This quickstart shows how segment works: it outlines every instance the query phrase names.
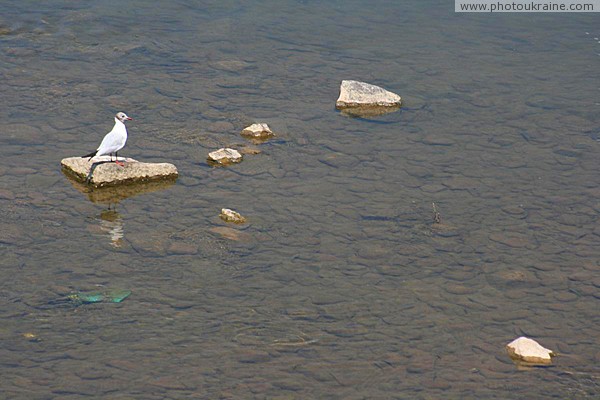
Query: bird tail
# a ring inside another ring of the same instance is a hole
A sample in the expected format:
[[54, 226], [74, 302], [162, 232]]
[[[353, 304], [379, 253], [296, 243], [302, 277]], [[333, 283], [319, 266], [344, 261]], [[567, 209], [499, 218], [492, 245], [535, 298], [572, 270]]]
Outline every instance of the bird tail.
[[88, 160], [88, 161], [92, 158], [97, 154], [97, 150], [93, 152], [83, 156], [80, 157], [83, 158], [89, 157]]

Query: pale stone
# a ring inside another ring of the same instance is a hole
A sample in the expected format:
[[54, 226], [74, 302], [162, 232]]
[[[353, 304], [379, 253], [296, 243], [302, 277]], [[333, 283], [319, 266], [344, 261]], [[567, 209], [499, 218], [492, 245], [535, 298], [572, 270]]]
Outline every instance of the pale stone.
[[350, 80], [343, 80], [340, 89], [340, 95], [336, 102], [336, 107], [339, 109], [358, 107], [388, 107], [397, 108], [401, 106], [401, 96], [374, 85], [362, 82]]
[[270, 137], [274, 136], [274, 134], [266, 123], [256, 123], [249, 126], [242, 130], [241, 135], [255, 139], [266, 139]]
[[506, 348], [508, 353], [511, 358], [534, 364], [551, 364], [553, 358], [550, 358], [556, 354], [553, 351], [543, 347], [535, 341], [526, 337], [519, 337], [507, 345]]
[[221, 210], [220, 217], [221, 219], [227, 222], [231, 222], [240, 224], [246, 222], [246, 218], [234, 210], [224, 208]]
[[216, 164], [222, 165], [226, 165], [234, 163], [238, 163], [242, 161], [242, 156], [237, 150], [229, 148], [222, 148], [208, 154], [208, 158], [209, 162]]
[[[89, 160], [83, 157], [73, 157], [62, 159], [61, 164], [64, 171], [70, 174], [80, 181], [85, 182], [95, 187], [114, 186], [124, 184], [134, 183], [176, 178], [178, 174], [177, 168], [172, 164], [166, 163], [143, 163], [131, 158], [125, 158], [119, 157], [119, 161], [124, 162], [124, 166], [120, 166], [113, 162], [110, 162], [110, 156], [99, 156]], [[90, 169], [96, 164], [90, 177]]]

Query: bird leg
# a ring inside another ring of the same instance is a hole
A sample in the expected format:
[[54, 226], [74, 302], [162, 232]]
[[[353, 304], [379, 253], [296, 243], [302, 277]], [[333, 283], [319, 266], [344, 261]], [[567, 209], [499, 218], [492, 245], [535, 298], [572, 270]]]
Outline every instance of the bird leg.
[[124, 167], [125, 164], [124, 163], [119, 161], [118, 158], [118, 152], [115, 152], [115, 158], [116, 156], [115, 163], [115, 164], [120, 165], [118, 166]]

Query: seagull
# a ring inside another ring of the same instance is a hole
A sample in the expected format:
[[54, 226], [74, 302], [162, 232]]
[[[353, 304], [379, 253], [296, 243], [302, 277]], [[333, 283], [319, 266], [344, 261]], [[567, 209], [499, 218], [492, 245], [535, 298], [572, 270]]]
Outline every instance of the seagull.
[[118, 156], [117, 152], [124, 147], [127, 139], [127, 131], [124, 122], [133, 119], [122, 112], [118, 112], [115, 117], [115, 124], [113, 128], [103, 139], [97, 150], [81, 157], [83, 158], [88, 157], [88, 161], [97, 156], [110, 155], [112, 162], [112, 154], [114, 153], [116, 158], [115, 162], [117, 165], [124, 166], [124, 163], [118, 161]]

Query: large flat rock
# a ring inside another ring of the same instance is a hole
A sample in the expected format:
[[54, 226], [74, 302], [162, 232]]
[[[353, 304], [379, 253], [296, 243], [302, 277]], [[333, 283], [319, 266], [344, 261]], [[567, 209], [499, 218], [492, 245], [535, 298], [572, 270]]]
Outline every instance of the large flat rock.
[[343, 80], [340, 87], [340, 95], [336, 102], [336, 108], [347, 111], [348, 114], [360, 116], [361, 115], [372, 116], [379, 115], [399, 109], [402, 103], [400, 96], [378, 86], [363, 82], [351, 80]]
[[[173, 164], [167, 163], [145, 163], [129, 158], [125, 158], [119, 157], [119, 161], [124, 162], [125, 166], [120, 166], [110, 160], [110, 156], [100, 156], [88, 162], [88, 158], [76, 157], [65, 158], [61, 162], [63, 170], [82, 182], [86, 182], [90, 185], [96, 187], [114, 186], [123, 184], [152, 181], [177, 178], [178, 174], [177, 168]], [[90, 169], [96, 164], [88, 183], [87, 180]]]
[[551, 350], [545, 348], [535, 341], [526, 337], [519, 337], [507, 345], [506, 348], [509, 355], [512, 359], [523, 361], [527, 363], [539, 365], [546, 365], [552, 363], [552, 357], [556, 354]]

